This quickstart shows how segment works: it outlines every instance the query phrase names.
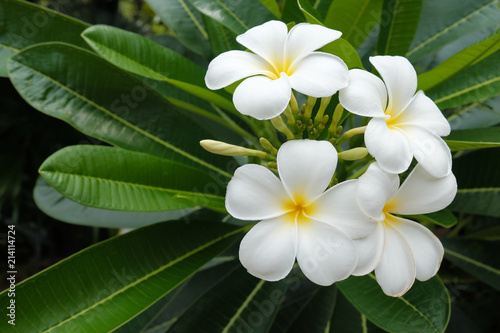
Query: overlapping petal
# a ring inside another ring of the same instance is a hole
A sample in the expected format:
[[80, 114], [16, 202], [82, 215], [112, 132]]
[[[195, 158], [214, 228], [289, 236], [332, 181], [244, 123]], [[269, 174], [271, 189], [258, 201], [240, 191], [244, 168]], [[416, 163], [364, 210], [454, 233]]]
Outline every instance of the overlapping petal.
[[246, 79], [235, 89], [233, 96], [233, 101], [237, 110], [243, 114], [248, 115], [260, 120], [269, 119], [273, 118], [281, 114], [288, 104], [291, 96], [291, 88], [289, 78], [284, 74], [279, 79], [273, 80], [263, 76], [254, 76]]
[[286, 42], [288, 31], [286, 24], [279, 21], [268, 21], [268, 22], [250, 29], [236, 38], [237, 42], [244, 46], [270, 63], [275, 65], [278, 67], [277, 71], [282, 71], [282, 66], [284, 50], [284, 46]]
[[260, 57], [254, 54], [248, 52], [233, 50], [221, 54], [210, 62], [205, 78], [205, 82], [208, 88], [214, 90], [223, 88], [237, 81], [247, 77], [259, 74], [265, 75], [272, 71], [272, 67]]
[[285, 277], [291, 270], [294, 264], [297, 248], [297, 232], [295, 224], [290, 223], [284, 215], [280, 217], [259, 222], [245, 235], [240, 245], [239, 254], [239, 258], [243, 266], [247, 269], [249, 273], [259, 278], [271, 281], [276, 281]]
[[443, 177], [447, 175], [451, 172], [452, 158], [450, 149], [443, 139], [436, 134], [427, 130], [421, 126], [407, 125], [405, 128], [405, 133], [409, 139], [415, 159], [432, 175], [436, 177]]
[[452, 202], [457, 192], [457, 184], [455, 176], [451, 173], [444, 177], [438, 178], [431, 175], [424, 169], [422, 165], [418, 164], [404, 182], [392, 199], [390, 204], [392, 213], [406, 215], [431, 213], [445, 208]]
[[376, 221], [383, 221], [385, 217], [383, 212], [385, 204], [397, 193], [399, 186], [399, 178], [396, 174], [388, 173], [382, 170], [378, 164], [379, 163], [372, 163], [364, 174], [357, 181], [355, 197], [358, 205], [362, 211], [372, 219]]
[[308, 215], [315, 220], [329, 224], [339, 229], [348, 235], [351, 239], [356, 239], [368, 236], [373, 232], [376, 226], [360, 209], [356, 202], [355, 192], [357, 180], [350, 180], [338, 184], [331, 188], [314, 201], [314, 207]]
[[406, 219], [395, 217], [391, 217], [390, 221], [391, 225], [403, 235], [410, 247], [416, 266], [416, 278], [421, 281], [426, 281], [436, 274], [440, 266], [444, 253], [444, 249], [438, 238], [429, 230], [420, 224]]
[[379, 264], [375, 269], [375, 273], [377, 281], [386, 295], [397, 297], [405, 293], [413, 285], [416, 273], [415, 262], [409, 244], [403, 236], [395, 229], [386, 225], [386, 239], [385, 248]]
[[315, 52], [306, 56], [290, 68], [289, 72], [291, 73], [290, 78], [291, 85], [294, 90], [306, 95], [317, 98], [330, 96], [334, 94], [339, 90], [347, 86], [348, 82], [348, 69], [345, 63], [339, 58], [333, 55], [321, 52]]
[[332, 144], [327, 141], [299, 140], [285, 142], [278, 151], [277, 160], [279, 174], [284, 187], [292, 198], [299, 196], [309, 203], [314, 200], [325, 191], [330, 182], [335, 170], [337, 163], [337, 153]]
[[351, 112], [360, 116], [373, 117], [384, 117], [384, 114], [387, 102], [387, 92], [384, 83], [376, 76], [366, 71], [357, 69], [353, 69], [349, 71], [349, 82], [348, 86], [339, 92], [339, 100], [342, 106]]
[[404, 111], [397, 116], [398, 127], [405, 131], [405, 125], [421, 126], [429, 131], [433, 132], [440, 136], [445, 136], [449, 135], [451, 129], [448, 122], [434, 102], [430, 98], [425, 95], [423, 91], [418, 91], [411, 101], [407, 106]]
[[258, 220], [280, 216], [286, 212], [285, 207], [286, 202], [290, 199], [279, 179], [268, 169], [258, 165], [248, 164], [238, 168], [235, 172], [233, 177], [229, 183], [227, 188], [226, 199], [226, 208], [231, 215], [237, 218], [247, 220]]
[[334, 30], [318, 25], [303, 23], [299, 23], [290, 29], [285, 46], [285, 55], [288, 59], [292, 59], [295, 61], [300, 61], [303, 57], [333, 41], [341, 37], [342, 33], [340, 31]]
[[376, 56], [368, 58], [370, 61], [378, 71], [386, 85], [388, 93], [389, 101], [386, 111], [387, 115], [395, 116], [405, 108], [414, 96], [417, 86], [417, 77], [416, 72], [412, 65], [405, 57], [397, 56]]
[[347, 278], [355, 268], [357, 261], [356, 249], [353, 241], [345, 234], [330, 225], [319, 222], [311, 222], [307, 223], [298, 223], [298, 230], [297, 260], [302, 271], [310, 280], [319, 285], [326, 286], [330, 285], [335, 282]]
[[368, 274], [376, 268], [380, 261], [385, 247], [385, 228], [384, 223], [373, 223], [377, 226], [368, 237], [356, 240], [354, 240], [358, 254], [358, 260], [357, 265], [352, 274], [356, 276], [360, 276]]
[[412, 147], [407, 137], [404, 132], [397, 128], [389, 129], [384, 118], [373, 118], [368, 124], [365, 133], [365, 143], [369, 153], [375, 157], [381, 168], [390, 173], [401, 173], [408, 169], [409, 166], [413, 157]]

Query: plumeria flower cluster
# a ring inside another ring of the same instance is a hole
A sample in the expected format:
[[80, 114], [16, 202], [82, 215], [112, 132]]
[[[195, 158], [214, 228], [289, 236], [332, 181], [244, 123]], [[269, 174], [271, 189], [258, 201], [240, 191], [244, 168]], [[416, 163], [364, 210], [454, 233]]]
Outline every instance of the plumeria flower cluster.
[[[304, 275], [316, 284], [326, 286], [353, 275], [360, 276], [374, 271], [377, 281], [386, 295], [397, 297], [407, 292], [416, 279], [426, 281], [438, 272], [444, 252], [441, 242], [428, 228], [403, 216], [435, 212], [447, 207], [456, 195], [457, 183], [451, 169], [451, 152], [441, 136], [450, 134], [450, 126], [434, 102], [421, 91], [417, 91], [417, 75], [407, 58], [396, 56], [376, 56], [369, 59], [382, 78], [361, 69], [349, 69], [339, 57], [316, 50], [341, 37], [340, 32], [317, 25], [301, 23], [288, 30], [283, 22], [271, 21], [253, 28], [237, 37], [237, 41], [251, 51], [229, 51], [218, 56], [210, 63], [205, 82], [210, 89], [219, 89], [239, 81], [232, 99], [237, 110], [258, 120], [270, 119], [275, 128], [286, 136], [287, 141], [277, 148], [267, 138], [260, 138], [260, 145], [267, 151], [245, 148], [211, 140], [203, 140], [200, 145], [213, 153], [232, 156], [252, 156], [269, 163], [241, 165], [235, 172], [227, 187], [226, 208], [229, 214], [238, 219], [257, 222], [240, 243], [239, 259], [250, 274], [267, 281], [275, 281], [285, 278], [297, 263]], [[338, 182], [335, 172], [340, 159], [349, 161], [363, 159], [368, 152], [373, 157], [360, 160], [366, 165], [351, 179]], [[352, 114], [371, 118], [366, 126], [349, 130], [341, 136], [342, 128], [340, 121], [344, 108]], [[355, 134], [364, 133], [365, 146], [343, 151], [341, 144]], [[325, 113], [331, 96], [338, 92], [340, 103], [331, 116]], [[399, 175], [409, 170], [413, 157], [418, 162], [401, 186]], [[308, 96], [308, 103], [299, 108], [293, 92]], [[322, 98], [313, 122], [311, 116], [317, 98]], [[329, 122], [328, 133], [316, 141]], [[307, 140], [302, 137], [306, 128]]]

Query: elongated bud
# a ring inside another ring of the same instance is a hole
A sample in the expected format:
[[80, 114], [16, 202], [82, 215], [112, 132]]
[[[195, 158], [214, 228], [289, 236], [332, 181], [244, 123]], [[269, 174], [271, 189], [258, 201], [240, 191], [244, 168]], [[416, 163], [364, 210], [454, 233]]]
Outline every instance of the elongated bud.
[[337, 126], [342, 116], [344, 110], [343, 106], [339, 103], [336, 107], [332, 117], [332, 121], [328, 131], [332, 135], [336, 133]]
[[229, 156], [253, 156], [265, 159], [269, 158], [266, 153], [262, 151], [251, 149], [229, 144], [224, 142], [212, 140], [203, 140], [199, 143], [204, 149], [212, 153], [220, 155]]
[[365, 157], [368, 153], [367, 149], [364, 147], [357, 147], [349, 150], [338, 153], [338, 158], [344, 160], [351, 161], [360, 159]]
[[324, 113], [331, 99], [331, 95], [330, 97], [322, 98], [321, 100], [319, 109], [314, 119], [314, 125], [317, 126], [319, 125], [324, 117]]
[[276, 156], [278, 151], [266, 138], [262, 137], [259, 140], [259, 142], [263, 148], [269, 152], [273, 155]]
[[288, 140], [290, 140], [294, 139], [294, 135], [284, 122], [281, 116], [279, 115], [276, 117], [271, 119], [271, 123], [279, 132], [284, 133]]
[[305, 119], [309, 119], [311, 117], [312, 111], [316, 103], [317, 99], [318, 98], [310, 97], [309, 95], [308, 100], [306, 106], [306, 108], [304, 116]]

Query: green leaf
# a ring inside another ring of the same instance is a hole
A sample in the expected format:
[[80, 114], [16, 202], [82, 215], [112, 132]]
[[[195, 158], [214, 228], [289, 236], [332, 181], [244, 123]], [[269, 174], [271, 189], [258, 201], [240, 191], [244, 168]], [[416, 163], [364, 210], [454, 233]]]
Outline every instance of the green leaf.
[[[147, 154], [102, 146], [85, 146], [81, 145], [63, 148], [49, 157], [41, 166], [39, 172], [49, 184], [66, 197], [80, 204], [101, 209], [128, 211], [156, 212], [170, 210], [180, 210], [200, 205], [214, 209], [224, 211], [224, 190], [208, 173], [180, 163], [152, 156]], [[209, 188], [218, 195], [206, 194], [202, 191]]]
[[417, 215], [411, 215], [407, 217], [423, 222], [436, 224], [443, 227], [449, 228], [453, 226], [457, 223], [457, 219], [448, 209], [444, 209], [433, 213]]
[[321, 51], [333, 54], [341, 58], [345, 62], [349, 69], [355, 68], [359, 68], [363, 69], [362, 63], [358, 53], [357, 52], [350, 43], [343, 39], [344, 38], [340, 38], [328, 44], [321, 49]]
[[203, 18], [208, 31], [209, 39], [212, 49], [214, 57], [226, 51], [235, 50], [244, 50], [245, 48], [236, 41], [237, 34], [230, 30], [226, 27], [215, 20], [203, 14]]
[[144, 82], [126, 73], [94, 54], [68, 44], [56, 43], [46, 43], [27, 48], [12, 57], [8, 63], [11, 81], [22, 97], [35, 108], [47, 114], [66, 121], [83, 133], [125, 149], [133, 150], [171, 159], [190, 165], [202, 166], [227, 177], [230, 160], [207, 152], [199, 146], [199, 141], [211, 137], [201, 126], [197, 126], [185, 113], [168, 103], [165, 98], [149, 88]]
[[82, 35], [89, 45], [106, 60], [123, 69], [154, 80], [162, 80], [229, 110], [235, 110], [232, 102], [218, 93], [210, 90], [206, 86], [204, 80], [206, 70], [183, 56], [148, 39], [137, 34], [106, 25], [95, 25], [85, 30]]
[[491, 148], [500, 146], [500, 127], [492, 127], [488, 128], [483, 128], [460, 130], [451, 131], [450, 135], [444, 138], [446, 142], [452, 151], [463, 150], [468, 149]]
[[52, 41], [60, 41], [70, 43], [82, 47], [87, 47], [85, 43], [80, 37], [81, 32], [90, 25], [57, 12], [44, 8], [26, 1], [12, 0], [2, 0], [0, 3], [0, 76], [7, 77], [7, 60], [11, 55], [24, 48], [37, 43]]
[[450, 312], [450, 299], [445, 287], [437, 276], [425, 282], [416, 281], [408, 292], [402, 296], [396, 298], [385, 296], [372, 273], [361, 277], [352, 276], [345, 280], [336, 283], [340, 290], [352, 304], [374, 324], [389, 332], [444, 332], [449, 320]]
[[482, 128], [494, 126], [500, 123], [500, 95], [486, 100], [475, 102], [462, 107], [454, 108], [453, 111], [447, 118], [452, 130], [478, 128]]
[[129, 212], [94, 208], [82, 205], [68, 199], [63, 196], [53, 188], [40, 176], [33, 190], [33, 198], [38, 208], [51, 217], [60, 221], [80, 225], [108, 228], [136, 228], [159, 222], [179, 219], [193, 212], [197, 208], [191, 208], [160, 212]]
[[287, 282], [283, 280], [278, 282], [267, 282], [251, 276], [243, 267], [239, 266], [239, 268], [233, 271], [212, 288], [201, 296], [202, 297], [182, 314], [168, 331], [169, 333], [182, 332], [197, 332], [201, 330], [209, 332], [268, 332], [276, 314], [284, 298]]
[[417, 90], [422, 90], [426, 91], [436, 86], [452, 77], [463, 69], [480, 61], [489, 55], [500, 49], [500, 30], [494, 36], [461, 51], [449, 58], [431, 70], [418, 75], [418, 86]]
[[427, 93], [434, 101], [440, 109], [455, 107], [500, 95], [500, 66], [496, 66], [500, 61], [500, 51], [497, 51], [483, 60], [467, 68], [453, 77], [453, 80], [449, 80], [432, 89]]
[[448, 208], [454, 212], [458, 212], [496, 217], [500, 217], [500, 205], [498, 205], [500, 198], [500, 175], [497, 166], [500, 161], [500, 148], [491, 148], [472, 152], [464, 155], [454, 161], [453, 166], [453, 173], [455, 174], [459, 188], [455, 198]]
[[281, 16], [281, 12], [278, 4], [276, 0], [258, 0], [278, 18], [282, 17]]
[[278, 19], [275, 15], [258, 0], [220, 0], [216, 1], [208, 0], [189, 0], [199, 11], [217, 21], [237, 34], [241, 34], [253, 27], [259, 25], [268, 21]]
[[281, 20], [284, 22], [288, 23], [292, 23], [292, 22], [296, 24], [305, 21], [305, 18], [302, 12], [299, 7], [298, 2], [297, 0], [283, 0], [281, 7], [283, 8], [282, 11], [282, 15]]
[[210, 49], [207, 31], [203, 23], [201, 14], [192, 6], [188, 0], [145, 0], [148, 4], [161, 19], [174, 33], [177, 39], [185, 46], [195, 52], [208, 58], [210, 57]]
[[[232, 244], [241, 237], [243, 230], [225, 224], [206, 221], [194, 222], [188, 224], [181, 221], [156, 224], [127, 233], [92, 246], [62, 261], [16, 285], [16, 305], [20, 305], [16, 314], [16, 326], [9, 325], [5, 319], [0, 324], [0, 331], [19, 332], [77, 332], [112, 331], [130, 320], [176, 287], [214, 257]], [[0, 295], [0, 303], [5, 304], [9, 303], [8, 289]]]
[[315, 24], [323, 25], [323, 23], [319, 13], [318, 12], [308, 0], [297, 0], [298, 5], [300, 10], [301, 10], [305, 17], [308, 23]]
[[342, 37], [347, 41], [355, 48], [359, 48], [368, 36], [377, 25], [380, 19], [380, 14], [382, 7], [382, 0], [336, 0], [331, 3], [324, 21], [324, 25], [330, 28], [338, 30], [343, 33]]
[[388, 16], [383, 18], [380, 24], [380, 31], [377, 46], [377, 53], [383, 55], [405, 55], [413, 39], [418, 26], [420, 14], [422, 6], [422, 0], [384, 0], [381, 12]]
[[494, 241], [500, 241], [500, 225], [494, 227], [483, 229], [479, 231], [471, 233], [468, 233], [465, 237], [469, 239], [476, 239]]
[[412, 63], [414, 62], [452, 42], [453, 42], [465, 36], [492, 26], [497, 26], [500, 19], [500, 12], [498, 9], [498, 0], [466, 0], [462, 1], [450, 0], [441, 0], [439, 1], [424, 1], [417, 31], [410, 47], [406, 55]]
[[448, 238], [442, 240], [445, 247], [445, 258], [468, 273], [497, 290], [500, 291], [500, 257], [498, 256], [499, 242], [474, 240], [454, 238]]

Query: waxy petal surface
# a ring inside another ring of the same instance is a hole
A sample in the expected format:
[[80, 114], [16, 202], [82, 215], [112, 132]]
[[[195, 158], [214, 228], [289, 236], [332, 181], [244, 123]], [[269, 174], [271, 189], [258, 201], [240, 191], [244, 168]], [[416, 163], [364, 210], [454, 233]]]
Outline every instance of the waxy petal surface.
[[248, 115], [260, 120], [269, 119], [273, 118], [281, 114], [289, 103], [291, 96], [291, 88], [289, 79], [286, 75], [282, 75], [279, 79], [272, 80], [264, 76], [254, 76], [246, 79], [235, 89], [233, 96], [233, 102], [237, 110], [244, 115]]
[[412, 147], [407, 137], [404, 132], [397, 128], [389, 129], [384, 118], [373, 118], [368, 124], [365, 133], [365, 143], [369, 153], [376, 159], [382, 169], [388, 172], [398, 174], [407, 170], [413, 158]]
[[284, 278], [292, 269], [295, 261], [296, 251], [297, 233], [296, 226], [288, 221], [288, 217], [281, 217], [262, 221], [256, 224], [244, 237], [240, 245], [239, 254], [239, 258], [243, 266], [247, 269], [249, 273], [259, 278], [269, 281], [276, 281]]
[[381, 76], [387, 88], [389, 100], [389, 102], [385, 113], [395, 117], [400, 112], [406, 107], [413, 97], [416, 91], [417, 85], [417, 77], [416, 72], [411, 63], [406, 58], [399, 56], [376, 56], [368, 58], [369, 59]]
[[356, 240], [354, 240], [357, 249], [358, 255], [358, 260], [357, 265], [355, 269], [352, 274], [356, 276], [362, 276], [367, 274], [374, 270], [380, 262], [385, 246], [385, 228], [384, 223], [376, 223], [376, 228], [368, 237]]
[[384, 114], [387, 102], [387, 92], [384, 83], [376, 76], [366, 71], [358, 69], [353, 69], [349, 71], [349, 82], [348, 86], [339, 92], [339, 100], [342, 106], [349, 111], [360, 116], [371, 117], [384, 117]]
[[286, 212], [285, 207], [286, 203], [291, 200], [279, 179], [269, 170], [263, 166], [252, 164], [246, 164], [237, 169], [227, 187], [226, 200], [226, 208], [231, 215], [236, 218], [246, 220], [260, 220], [275, 217], [282, 215]]
[[405, 238], [395, 229], [391, 227], [386, 227], [386, 239], [385, 248], [381, 259], [378, 265], [375, 269], [375, 273], [377, 281], [386, 295], [396, 297], [403, 295], [413, 285], [415, 277], [416, 271], [414, 259], [409, 245]]
[[444, 253], [444, 249], [438, 238], [429, 230], [419, 223], [405, 219], [392, 216], [391, 221], [392, 226], [404, 236], [410, 247], [415, 261], [416, 269], [416, 278], [421, 281], [426, 281], [435, 275], [439, 269]]
[[339, 58], [330, 54], [319, 52], [314, 52], [303, 58], [300, 62], [296, 62], [296, 65], [291, 68], [290, 82], [293, 89], [301, 93], [309, 96], [318, 98], [331, 96], [341, 89], [347, 86], [348, 82], [348, 69], [345, 63]]
[[284, 143], [278, 151], [277, 160], [279, 174], [283, 185], [291, 197], [295, 198], [299, 198], [305, 201], [304, 203], [311, 203], [325, 191], [331, 180], [337, 164], [337, 153], [332, 144], [327, 141], [299, 140], [292, 140]]
[[297, 260], [302, 271], [311, 281], [319, 285], [326, 286], [346, 278], [351, 274], [355, 267], [357, 262], [356, 248], [352, 240], [345, 234], [330, 225], [319, 222], [312, 221], [307, 223], [298, 223], [298, 230]]
[[419, 163], [410, 174], [394, 196], [390, 203], [392, 213], [405, 215], [424, 214], [441, 210], [448, 206], [453, 200], [457, 192], [457, 184], [455, 176], [451, 173], [444, 177], [438, 178], [430, 175]]

